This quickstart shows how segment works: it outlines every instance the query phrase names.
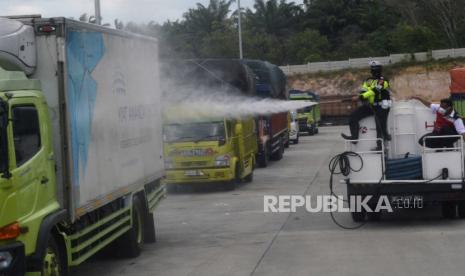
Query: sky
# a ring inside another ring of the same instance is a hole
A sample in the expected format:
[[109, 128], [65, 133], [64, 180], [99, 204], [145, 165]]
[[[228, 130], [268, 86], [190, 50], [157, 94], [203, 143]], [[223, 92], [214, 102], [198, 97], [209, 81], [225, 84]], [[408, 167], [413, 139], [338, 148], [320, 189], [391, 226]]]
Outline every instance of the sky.
[[[209, 0], [101, 0], [101, 6], [103, 23], [112, 23], [116, 17], [124, 22], [132, 21], [140, 23], [144, 22], [148, 22], [152, 20], [158, 23], [162, 23], [168, 20], [174, 21], [181, 18], [183, 13], [190, 8], [195, 7], [196, 2], [208, 5]], [[0, 15], [40, 14], [44, 17], [50, 17], [61, 16], [78, 18], [82, 13], [94, 14], [94, 0], [0, 0], [0, 7], [1, 5]], [[241, 0], [241, 6], [244, 8], [252, 8], [255, 0]], [[301, 4], [303, 0], [294, 0], [295, 3]], [[236, 3], [232, 5], [236, 8]]]

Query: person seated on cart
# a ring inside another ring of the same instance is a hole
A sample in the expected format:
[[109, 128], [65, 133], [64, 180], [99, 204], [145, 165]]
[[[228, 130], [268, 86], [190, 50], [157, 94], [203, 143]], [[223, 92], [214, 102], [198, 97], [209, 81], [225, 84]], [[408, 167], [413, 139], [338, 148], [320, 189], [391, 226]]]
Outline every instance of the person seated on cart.
[[465, 138], [465, 127], [462, 119], [458, 113], [454, 110], [452, 100], [448, 98], [442, 99], [439, 104], [434, 104], [418, 96], [414, 96], [413, 99], [417, 99], [425, 105], [431, 108], [432, 112], [436, 114], [436, 119], [434, 123], [434, 130], [430, 133], [426, 134], [422, 137], [418, 141], [421, 146], [425, 145], [426, 147], [431, 148], [450, 148], [454, 147], [454, 143], [460, 138], [458, 137], [454, 137], [430, 139], [425, 139], [425, 137], [440, 136], [444, 136], [461, 135]]

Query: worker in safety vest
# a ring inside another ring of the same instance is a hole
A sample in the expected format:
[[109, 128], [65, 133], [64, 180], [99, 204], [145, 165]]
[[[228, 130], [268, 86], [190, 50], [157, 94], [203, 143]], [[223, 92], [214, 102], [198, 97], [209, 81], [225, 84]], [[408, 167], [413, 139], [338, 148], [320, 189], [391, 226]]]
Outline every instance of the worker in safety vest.
[[434, 104], [420, 97], [416, 96], [412, 99], [417, 99], [427, 106], [430, 107], [433, 113], [436, 114], [436, 119], [434, 123], [434, 127], [433, 132], [429, 133], [425, 135], [419, 139], [419, 144], [431, 148], [450, 148], [454, 147], [454, 143], [460, 138], [458, 137], [454, 137], [435, 139], [425, 139], [425, 137], [440, 136], [462, 135], [465, 140], [465, 127], [462, 119], [458, 113], [453, 109], [453, 104], [451, 100], [447, 98], [440, 101], [440, 104]]
[[[344, 139], [351, 140], [357, 140], [359, 137], [359, 121], [369, 116], [375, 115], [377, 137], [386, 140], [392, 140], [387, 130], [387, 123], [390, 107], [392, 106], [391, 95], [389, 88], [389, 83], [382, 75], [382, 65], [377, 61], [371, 61], [370, 66], [372, 77], [369, 78], [364, 82], [359, 96], [354, 98], [355, 101], [358, 97], [364, 103], [350, 115], [349, 123], [351, 135], [349, 136], [343, 133], [341, 135]], [[380, 140], [377, 144], [377, 150], [381, 150], [381, 143]]]

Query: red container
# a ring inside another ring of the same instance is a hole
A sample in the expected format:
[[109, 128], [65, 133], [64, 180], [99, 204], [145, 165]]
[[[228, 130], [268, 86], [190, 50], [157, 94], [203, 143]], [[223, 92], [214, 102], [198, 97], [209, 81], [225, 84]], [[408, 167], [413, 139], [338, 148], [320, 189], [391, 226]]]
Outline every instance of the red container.
[[465, 68], [458, 68], [450, 70], [451, 81], [450, 90], [451, 94], [461, 93], [465, 93]]
[[271, 116], [270, 131], [271, 137], [274, 137], [275, 135], [284, 131], [288, 128], [288, 116], [287, 112], [282, 112], [284, 113], [280, 113], [272, 114]]
[[352, 95], [339, 95], [335, 96], [322, 96], [320, 102], [321, 116], [325, 118], [332, 117], [346, 117], [350, 115], [357, 107], [357, 102], [352, 100]]

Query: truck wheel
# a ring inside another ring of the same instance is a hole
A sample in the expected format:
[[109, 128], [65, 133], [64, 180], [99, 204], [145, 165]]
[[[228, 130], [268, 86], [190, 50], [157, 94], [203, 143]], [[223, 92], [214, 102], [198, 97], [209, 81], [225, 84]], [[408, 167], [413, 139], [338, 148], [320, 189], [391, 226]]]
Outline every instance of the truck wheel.
[[244, 181], [247, 183], [253, 182], [253, 173], [254, 175], [253, 170], [251, 173], [244, 178]]
[[61, 250], [56, 240], [52, 234], [50, 234], [47, 248], [44, 257], [41, 275], [44, 276], [60, 276], [67, 275], [67, 270], [68, 272], [67, 265], [65, 255]]
[[455, 203], [450, 201], [447, 201], [442, 203], [442, 214], [444, 218], [451, 219], [455, 218], [457, 213], [456, 207], [457, 207]]
[[273, 155], [273, 160], [277, 161], [282, 159], [283, 158], [284, 150], [284, 144], [282, 140], [283, 139], [280, 139], [279, 148]]
[[144, 243], [154, 243], [157, 241], [156, 238], [156, 227], [154, 219], [154, 214], [147, 211], [146, 214], [143, 237], [144, 237]]
[[241, 182], [240, 173], [240, 167], [238, 163], [237, 163], [235, 167], [235, 175], [234, 179], [230, 181], [225, 183], [224, 186], [225, 190], [230, 191], [235, 190], [237, 184]]
[[289, 135], [288, 135], [286, 143], [284, 145], [285, 148], [289, 148], [290, 144], [290, 140]]
[[255, 165], [254, 164], [253, 158], [252, 157], [251, 165], [252, 169], [250, 174], [245, 177], [244, 180], [245, 183], [249, 183], [253, 181], [253, 177]]
[[299, 144], [299, 136], [300, 138], [299, 134], [295, 140], [294, 139], [294, 144]]
[[310, 128], [308, 128], [308, 134], [311, 136], [315, 135], [315, 126], [313, 125], [312, 124]]
[[318, 134], [319, 133], [319, 129], [317, 125], [315, 125], [315, 131], [314, 129], [315, 134]]
[[140, 255], [142, 247], [144, 241], [143, 228], [144, 230], [143, 211], [142, 205], [137, 195], [133, 199], [133, 206], [132, 219], [133, 223], [131, 229], [121, 236], [116, 242], [117, 248], [121, 249], [120, 250], [120, 256], [128, 258], [134, 258]]
[[262, 155], [258, 156], [257, 160], [257, 164], [262, 168], [266, 168], [268, 165], [269, 156], [268, 153], [268, 147], [266, 143], [265, 148], [265, 149]]

